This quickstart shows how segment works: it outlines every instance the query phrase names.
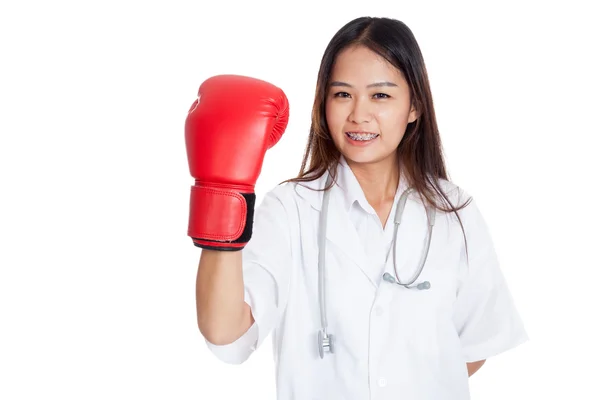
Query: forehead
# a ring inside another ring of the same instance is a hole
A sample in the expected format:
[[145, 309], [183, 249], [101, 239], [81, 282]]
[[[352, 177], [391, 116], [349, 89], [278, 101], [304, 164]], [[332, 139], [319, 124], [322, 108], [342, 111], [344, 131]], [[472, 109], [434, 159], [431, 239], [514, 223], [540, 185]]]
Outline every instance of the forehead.
[[346, 48], [338, 54], [333, 65], [331, 76], [332, 80], [346, 82], [350, 84], [364, 86], [377, 81], [389, 81], [395, 83], [399, 86], [406, 86], [402, 73], [394, 66], [378, 54], [363, 46]]

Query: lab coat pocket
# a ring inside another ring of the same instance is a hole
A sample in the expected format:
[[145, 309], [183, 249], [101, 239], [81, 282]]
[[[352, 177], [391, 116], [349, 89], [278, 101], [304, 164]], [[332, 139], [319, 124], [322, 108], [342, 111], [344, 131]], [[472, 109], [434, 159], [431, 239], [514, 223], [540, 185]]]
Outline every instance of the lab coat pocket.
[[431, 265], [424, 270], [418, 282], [428, 281], [432, 284], [428, 290], [408, 289], [400, 286], [394, 287], [393, 302], [397, 317], [397, 331], [406, 344], [407, 350], [417, 360], [423, 361], [428, 358], [434, 359], [440, 355], [443, 350], [443, 339], [446, 334], [443, 320], [451, 318], [452, 290], [451, 280], [452, 274], [451, 270]]
[[437, 310], [432, 294], [425, 291], [420, 291], [420, 293], [411, 293], [412, 301], [408, 304], [412, 305], [406, 310], [404, 317], [405, 321], [404, 327], [405, 337], [408, 347], [415, 358], [422, 359], [422, 357], [434, 357], [440, 353], [440, 347], [438, 329], [439, 331]]
[[414, 375], [414, 379], [420, 380], [425, 384], [435, 384], [441, 387], [451, 386], [464, 376], [465, 365], [461, 356], [460, 342], [452, 322], [451, 305], [442, 293], [423, 291], [404, 290], [401, 294], [405, 306], [402, 311], [398, 329], [400, 336], [404, 341], [408, 365], [412, 365], [419, 373]]

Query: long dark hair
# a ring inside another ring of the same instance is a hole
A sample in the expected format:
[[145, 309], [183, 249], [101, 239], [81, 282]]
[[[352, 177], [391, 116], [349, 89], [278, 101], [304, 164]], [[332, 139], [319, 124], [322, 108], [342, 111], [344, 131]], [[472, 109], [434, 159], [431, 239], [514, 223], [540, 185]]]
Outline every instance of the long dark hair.
[[[339, 160], [340, 154], [333, 141], [327, 125], [325, 113], [325, 101], [329, 86], [332, 69], [337, 55], [343, 50], [351, 46], [363, 45], [382, 57], [401, 71], [409, 86], [412, 105], [416, 108], [419, 117], [413, 122], [408, 124], [404, 135], [397, 149], [400, 166], [409, 186], [413, 187], [425, 203], [443, 212], [454, 212], [459, 220], [466, 243], [466, 238], [461, 219], [457, 212], [470, 203], [471, 197], [462, 206], [454, 207], [439, 184], [438, 179], [449, 180], [444, 160], [442, 146], [437, 124], [426, 66], [419, 46], [411, 30], [403, 22], [388, 18], [360, 17], [349, 22], [334, 35], [327, 47], [321, 60], [312, 112], [312, 120], [307, 144], [298, 176], [284, 182], [307, 182], [318, 178], [329, 170], [335, 183], [337, 172], [335, 166]], [[441, 198], [449, 207], [444, 207], [437, 201]]]

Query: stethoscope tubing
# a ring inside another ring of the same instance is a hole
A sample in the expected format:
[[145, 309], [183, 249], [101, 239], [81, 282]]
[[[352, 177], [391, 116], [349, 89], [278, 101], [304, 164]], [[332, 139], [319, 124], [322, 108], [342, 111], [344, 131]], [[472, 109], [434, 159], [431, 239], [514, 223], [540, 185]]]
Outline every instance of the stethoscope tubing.
[[[320, 358], [324, 358], [325, 348], [333, 354], [334, 350], [333, 336], [327, 333], [328, 324], [326, 310], [325, 279], [326, 238], [329, 201], [331, 189], [326, 189], [323, 195], [322, 206], [319, 224], [319, 240], [318, 273], [319, 303], [321, 320], [321, 329], [318, 333], [319, 349]], [[409, 194], [414, 191], [414, 188], [409, 188], [403, 192], [398, 202], [394, 222], [395, 223], [392, 243], [393, 263], [396, 280], [387, 273], [384, 274], [383, 279], [392, 283], [395, 283], [408, 289], [429, 289], [430, 285], [428, 281], [419, 284], [415, 287], [411, 286], [418, 278], [422, 272], [428, 256], [432, 235], [432, 231], [435, 224], [435, 209], [426, 206], [428, 226], [427, 238], [425, 248], [421, 256], [420, 265], [417, 271], [408, 284], [401, 283], [398, 275], [396, 261], [396, 245], [397, 233]], [[330, 185], [332, 181], [331, 174], [327, 171], [326, 187]]]

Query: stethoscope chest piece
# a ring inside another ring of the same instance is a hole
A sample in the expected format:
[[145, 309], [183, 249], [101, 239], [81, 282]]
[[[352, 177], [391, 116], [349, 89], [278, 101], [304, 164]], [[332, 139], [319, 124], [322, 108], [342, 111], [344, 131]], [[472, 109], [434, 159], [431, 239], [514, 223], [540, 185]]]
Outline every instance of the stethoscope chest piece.
[[329, 334], [330, 335], [326, 334], [323, 330], [319, 330], [318, 335], [318, 347], [320, 358], [323, 359], [325, 353], [334, 353], [334, 340], [333, 335]]

